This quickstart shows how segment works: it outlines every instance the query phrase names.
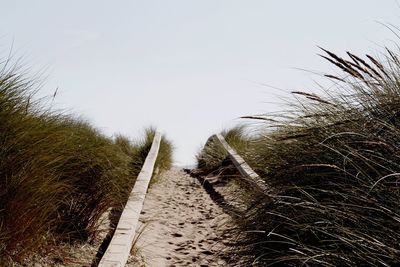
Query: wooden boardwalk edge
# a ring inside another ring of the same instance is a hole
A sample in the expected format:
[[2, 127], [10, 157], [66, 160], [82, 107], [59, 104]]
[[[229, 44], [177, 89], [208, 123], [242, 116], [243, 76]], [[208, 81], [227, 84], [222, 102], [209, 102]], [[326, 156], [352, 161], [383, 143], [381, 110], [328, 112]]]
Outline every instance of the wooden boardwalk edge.
[[128, 200], [122, 213], [115, 232], [107, 249], [99, 263], [98, 267], [121, 267], [125, 266], [129, 256], [134, 238], [136, 233], [136, 229], [150, 180], [152, 176], [160, 145], [161, 139], [161, 134], [156, 131], [151, 148], [148, 154], [131, 192]]
[[259, 191], [264, 193], [268, 192], [268, 188], [264, 181], [259, 176], [245, 161], [227, 142], [224, 137], [220, 134], [213, 135], [222, 145], [227, 152], [233, 163], [237, 169], [238, 169], [242, 176], [245, 181], [249, 184], [253, 186], [253, 188]]

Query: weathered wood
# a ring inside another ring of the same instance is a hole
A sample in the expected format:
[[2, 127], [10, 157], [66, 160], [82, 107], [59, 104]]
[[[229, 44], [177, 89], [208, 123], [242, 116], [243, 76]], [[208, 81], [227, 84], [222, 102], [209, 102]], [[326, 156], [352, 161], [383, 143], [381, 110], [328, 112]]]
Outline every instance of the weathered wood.
[[222, 145], [226, 151], [227, 151], [230, 158], [235, 166], [239, 171], [246, 182], [253, 186], [254, 189], [265, 193], [268, 192], [268, 188], [264, 181], [260, 178], [258, 174], [253, 171], [252, 169], [245, 161], [227, 142], [224, 137], [220, 134], [213, 135]]
[[109, 245], [98, 266], [101, 267], [124, 267], [127, 261], [131, 250], [136, 231], [136, 229], [149, 183], [153, 173], [155, 163], [159, 150], [161, 138], [161, 134], [157, 132], [154, 137], [152, 145], [141, 170], [138, 176], [134, 186], [131, 192], [128, 200], [122, 213], [115, 232]]

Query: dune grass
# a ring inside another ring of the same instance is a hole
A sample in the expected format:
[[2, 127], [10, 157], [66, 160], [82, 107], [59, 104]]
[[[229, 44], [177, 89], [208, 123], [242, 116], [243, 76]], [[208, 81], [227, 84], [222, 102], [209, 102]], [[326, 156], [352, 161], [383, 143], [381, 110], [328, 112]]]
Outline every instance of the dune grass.
[[[61, 242], [84, 242], [92, 240], [95, 236], [99, 217], [110, 208], [124, 205], [135, 180], [136, 175], [148, 152], [147, 144], [152, 141], [150, 131], [145, 143], [132, 144], [121, 136], [114, 140], [105, 136], [85, 121], [60, 112], [53, 112], [43, 107], [40, 101], [33, 101], [33, 95], [37, 88], [34, 82], [30, 80], [16, 69], [4, 66], [0, 73], [0, 265], [4, 266], [23, 259], [33, 253], [45, 253], [55, 248]], [[168, 168], [172, 160], [170, 142], [164, 139], [162, 154], [158, 164], [163, 169]]]
[[292, 102], [290, 110], [278, 115], [261, 117], [266, 123], [259, 127], [259, 136], [252, 139], [244, 156], [272, 188], [267, 197], [251, 208], [237, 222], [238, 241], [234, 250], [242, 256], [243, 264], [260, 266], [271, 265], [296, 266], [391, 266], [400, 263], [400, 208], [398, 201], [400, 194], [399, 180], [400, 166], [399, 160], [400, 128], [400, 62], [397, 54], [389, 50], [383, 60], [378, 60], [369, 55], [364, 59], [349, 53], [345, 59], [323, 49], [323, 56], [346, 73], [340, 77], [331, 75], [325, 75], [337, 83], [335, 91], [327, 90], [321, 96], [304, 92], [293, 92], [297, 100]]
[[[130, 141], [128, 139], [121, 136], [117, 136], [116, 143], [121, 147], [125, 154], [129, 155], [132, 159], [136, 159], [131, 162], [130, 166], [131, 172], [134, 176], [138, 175], [150, 150], [156, 131], [156, 127], [149, 127], [144, 130], [143, 137], [136, 140]], [[159, 174], [164, 171], [168, 170], [172, 167], [173, 159], [173, 146], [171, 141], [164, 135], [162, 135], [160, 145], [159, 151], [157, 157], [154, 168], [155, 172], [152, 177], [151, 184], [155, 182]]]
[[[218, 140], [211, 136], [196, 157], [197, 161], [197, 168], [205, 173], [211, 173], [220, 170], [222, 167], [231, 165], [228, 158], [228, 154]], [[244, 126], [237, 126], [227, 130], [226, 130], [221, 133], [227, 141], [234, 149], [240, 153], [246, 153], [249, 144], [249, 140], [246, 135]]]

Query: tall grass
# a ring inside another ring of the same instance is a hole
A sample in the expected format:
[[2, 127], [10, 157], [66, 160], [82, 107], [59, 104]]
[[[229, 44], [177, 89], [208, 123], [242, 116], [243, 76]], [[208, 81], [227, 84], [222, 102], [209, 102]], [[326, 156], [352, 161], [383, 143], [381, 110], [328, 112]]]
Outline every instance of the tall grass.
[[[150, 149], [156, 132], [156, 129], [153, 127], [149, 127], [144, 130], [144, 135], [140, 138], [136, 140], [130, 141], [126, 138], [119, 136], [116, 139], [116, 143], [121, 147], [123, 151], [133, 159], [130, 164], [131, 173], [136, 177], [139, 173]], [[172, 167], [173, 159], [173, 146], [171, 141], [167, 139], [166, 135], [162, 135], [159, 150], [155, 164], [155, 172], [158, 173], [168, 170]], [[156, 173], [152, 178], [152, 184], [157, 175]]]
[[[205, 173], [211, 173], [219, 170], [224, 166], [230, 166], [230, 161], [228, 158], [228, 154], [218, 140], [213, 136], [211, 136], [196, 157], [197, 161], [197, 168]], [[236, 151], [240, 152], [245, 153], [249, 144], [248, 138], [246, 135], [244, 126], [237, 126], [227, 130], [226, 130], [221, 133], [227, 141]]]
[[67, 115], [52, 113], [43, 109], [38, 102], [33, 103], [31, 95], [34, 84], [13, 70], [9, 71], [4, 70], [0, 75], [0, 231], [0, 257], [2, 261], [22, 259], [26, 254], [42, 247], [51, 246], [56, 242], [62, 241], [85, 240], [92, 238], [95, 233], [97, 220], [103, 212], [113, 205], [117, 205], [124, 201], [121, 197], [127, 189], [121, 185], [129, 184], [128, 166], [129, 158], [120, 152], [114, 144], [87, 123]]
[[[109, 208], [123, 206], [135, 180], [135, 174], [139, 165], [144, 161], [141, 153], [131, 151], [132, 144], [128, 143], [123, 144], [123, 138], [111, 139], [106, 137], [86, 122], [70, 115], [49, 111], [43, 107], [39, 101], [33, 101], [32, 95], [36, 89], [35, 83], [16, 70], [4, 66], [0, 73], [0, 265], [6, 265], [16, 261], [20, 261], [32, 253], [46, 252], [60, 242], [76, 242], [92, 240], [95, 236], [99, 217]], [[171, 151], [165, 154], [159, 164], [166, 168], [171, 164]], [[140, 146], [136, 146], [134, 151], [147, 151]]]
[[304, 92], [292, 92], [298, 99], [292, 103], [291, 110], [284, 112], [279, 116], [265, 116], [265, 125], [260, 128], [260, 135], [252, 141], [246, 155], [271, 188], [268, 197], [247, 211], [237, 223], [238, 245], [236, 252], [243, 256], [243, 264], [249, 265], [318, 266], [391, 266], [400, 263], [400, 208], [398, 201], [400, 194], [399, 180], [400, 166], [400, 62], [397, 54], [389, 50], [383, 60], [378, 60], [367, 54], [365, 60], [348, 52], [346, 59], [323, 49], [323, 56], [346, 73], [341, 76], [326, 75], [338, 83], [335, 91], [327, 91], [321, 96]]

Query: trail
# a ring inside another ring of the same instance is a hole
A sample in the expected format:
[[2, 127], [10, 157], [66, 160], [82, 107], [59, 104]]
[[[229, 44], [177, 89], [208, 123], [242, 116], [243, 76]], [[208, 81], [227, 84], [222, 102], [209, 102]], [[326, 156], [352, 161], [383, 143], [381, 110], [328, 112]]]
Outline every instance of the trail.
[[[218, 205], [214, 203], [198, 181], [180, 169], [174, 168], [162, 174], [157, 183], [152, 186], [147, 194], [140, 219], [141, 225], [138, 229], [139, 237], [135, 244], [136, 252], [136, 259], [139, 255], [147, 266], [228, 266], [221, 253], [228, 248], [224, 245], [224, 239], [220, 230], [224, 228], [228, 217]], [[132, 263], [127, 266], [137, 266]]]

